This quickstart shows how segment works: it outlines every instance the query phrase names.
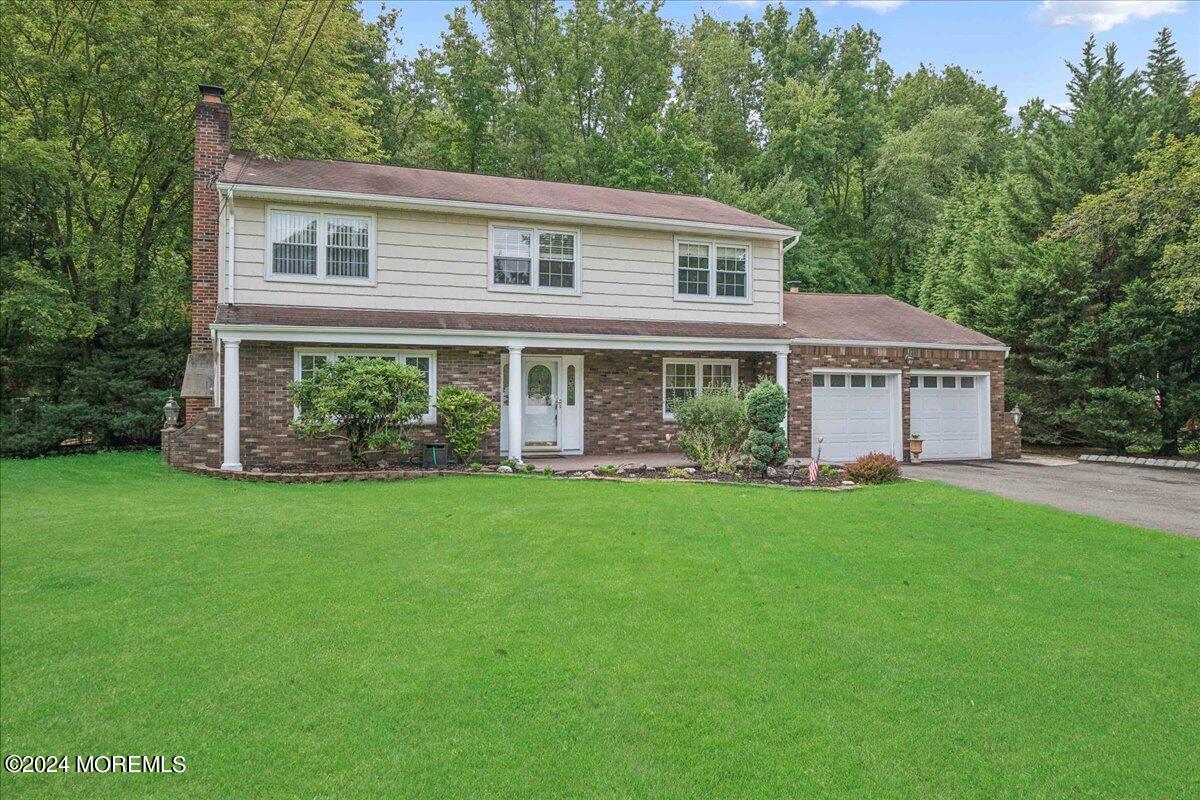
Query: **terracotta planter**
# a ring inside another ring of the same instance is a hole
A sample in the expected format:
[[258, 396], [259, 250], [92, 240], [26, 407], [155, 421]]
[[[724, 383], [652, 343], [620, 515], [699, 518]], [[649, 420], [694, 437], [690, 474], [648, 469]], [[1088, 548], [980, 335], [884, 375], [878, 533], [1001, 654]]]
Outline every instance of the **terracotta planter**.
[[910, 459], [911, 463], [920, 463], [920, 457], [923, 447], [923, 440], [915, 438], [910, 440]]

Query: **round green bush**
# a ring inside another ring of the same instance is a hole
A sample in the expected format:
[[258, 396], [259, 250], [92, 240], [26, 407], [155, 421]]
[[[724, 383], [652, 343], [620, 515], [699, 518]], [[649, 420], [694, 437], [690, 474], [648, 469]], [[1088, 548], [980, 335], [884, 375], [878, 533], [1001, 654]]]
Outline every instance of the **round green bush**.
[[782, 387], [773, 381], [764, 380], [748, 391], [745, 398], [748, 418], [751, 427], [760, 430], [772, 430], [783, 422], [787, 412], [787, 397]]

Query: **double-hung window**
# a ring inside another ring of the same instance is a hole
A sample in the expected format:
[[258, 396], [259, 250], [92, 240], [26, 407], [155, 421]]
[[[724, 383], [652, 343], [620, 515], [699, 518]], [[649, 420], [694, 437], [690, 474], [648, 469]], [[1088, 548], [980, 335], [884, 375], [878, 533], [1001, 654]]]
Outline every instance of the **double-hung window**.
[[272, 279], [370, 283], [374, 278], [374, 218], [366, 215], [327, 213], [274, 208], [268, 211], [267, 238], [267, 276]]
[[493, 290], [508, 291], [538, 291], [579, 294], [579, 235], [577, 231], [555, 230], [495, 225], [491, 227], [490, 246], [489, 285]]
[[675, 298], [685, 300], [710, 300], [740, 302], [749, 302], [749, 264], [750, 252], [748, 246], [698, 241], [678, 240], [676, 247]]
[[312, 377], [320, 365], [343, 358], [381, 358], [391, 360], [417, 368], [425, 377], [429, 395], [429, 405], [421, 420], [423, 424], [434, 424], [436, 420], [436, 411], [434, 407], [436, 395], [436, 351], [356, 350], [310, 349], [312, 350], [297, 350], [295, 354], [294, 379], [301, 380]]
[[663, 359], [663, 389], [662, 398], [664, 419], [674, 420], [673, 409], [676, 403], [689, 399], [704, 390], [714, 390], [727, 389], [737, 384], [737, 359]]

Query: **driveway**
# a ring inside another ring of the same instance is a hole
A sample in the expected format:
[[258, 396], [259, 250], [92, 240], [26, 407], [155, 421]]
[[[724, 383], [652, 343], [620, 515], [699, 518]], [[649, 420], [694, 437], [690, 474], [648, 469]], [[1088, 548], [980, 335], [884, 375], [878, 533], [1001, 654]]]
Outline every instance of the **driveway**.
[[1200, 471], [1161, 469], [1099, 463], [1080, 463], [1063, 459], [1034, 456], [1020, 461], [978, 462], [945, 462], [903, 466], [904, 473], [907, 477], [939, 481], [965, 488], [983, 491], [1011, 499], [1044, 505], [1133, 525], [1200, 537]]

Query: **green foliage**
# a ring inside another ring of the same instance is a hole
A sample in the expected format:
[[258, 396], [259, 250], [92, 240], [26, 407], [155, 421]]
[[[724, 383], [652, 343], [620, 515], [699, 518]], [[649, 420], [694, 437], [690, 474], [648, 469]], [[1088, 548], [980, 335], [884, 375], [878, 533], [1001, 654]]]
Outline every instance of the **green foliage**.
[[744, 446], [744, 453], [749, 459], [751, 468], [763, 472], [769, 467], [782, 465], [790, 457], [787, 436], [781, 425], [787, 413], [787, 397], [782, 387], [772, 381], [763, 380], [747, 392], [745, 399], [748, 423], [750, 427]]
[[454, 386], [443, 386], [436, 394], [436, 408], [447, 439], [460, 463], [465, 463], [479, 451], [482, 440], [499, 419], [500, 411], [499, 406], [488, 399], [486, 395], [476, 391]]
[[347, 441], [352, 461], [356, 466], [365, 463], [364, 453], [393, 447], [406, 453], [413, 445], [409, 434], [429, 407], [428, 388], [424, 376], [417, 368], [386, 359], [345, 357], [319, 366], [311, 377], [290, 383], [289, 388], [300, 413], [290, 426], [303, 437], [341, 439]]
[[672, 410], [679, 428], [678, 441], [684, 452], [705, 470], [722, 473], [731, 473], [736, 469], [749, 429], [746, 408], [737, 387], [704, 391], [673, 405]]
[[541, 474], [546, 477], [553, 477], [554, 473], [554, 469], [551, 467], [546, 467], [541, 470]]
[[832, 465], [828, 464], [821, 464], [818, 468], [818, 476], [826, 478], [835, 478], [838, 474], [838, 469]]
[[861, 484], [880, 484], [893, 482], [899, 479], [901, 470], [899, 461], [893, 456], [880, 453], [869, 453], [846, 465], [845, 472], [848, 479]]
[[671, 466], [666, 469], [665, 474], [667, 478], [676, 479], [680, 479], [689, 477], [688, 473], [686, 472], [684, 468], [676, 466]]
[[471, 462], [468, 469], [472, 472], [480, 472], [483, 468], [483, 464], [480, 462]]
[[593, 469], [594, 473], [602, 475], [611, 476], [616, 475], [618, 471], [616, 465], [596, 465]]
[[371, 124], [377, 101], [368, 96], [378, 31], [365, 23], [348, 0], [322, 4], [220, 0], [202, 3], [113, 0], [98, 3], [8, 2], [0, 16], [0, 95], [5, 111], [0, 124], [0, 351], [0, 413], [4, 450], [29, 454], [54, 450], [62, 440], [83, 436], [100, 447], [155, 443], [168, 392], [178, 392], [188, 345], [188, 319], [193, 120], [197, 83], [223, 83], [235, 110], [234, 145], [272, 154], [368, 158], [379, 156], [379, 134]]

